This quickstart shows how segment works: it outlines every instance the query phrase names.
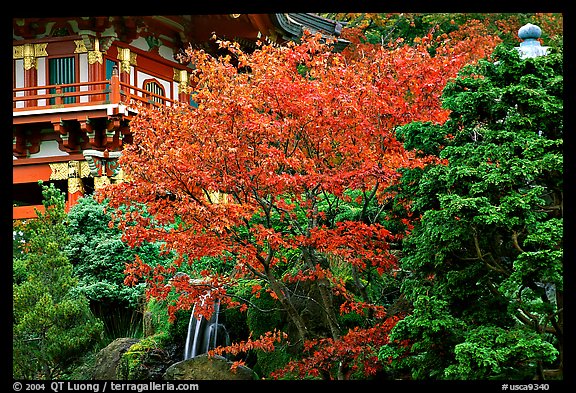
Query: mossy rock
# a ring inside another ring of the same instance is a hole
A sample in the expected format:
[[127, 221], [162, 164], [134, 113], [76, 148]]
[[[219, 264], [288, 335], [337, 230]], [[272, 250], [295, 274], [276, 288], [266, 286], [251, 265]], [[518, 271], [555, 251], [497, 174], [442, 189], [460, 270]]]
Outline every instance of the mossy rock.
[[123, 354], [116, 370], [116, 379], [123, 380], [161, 380], [164, 373], [173, 360], [170, 355], [163, 347], [166, 343], [166, 335], [157, 335], [144, 338], [133, 345]]
[[92, 379], [97, 380], [117, 380], [117, 368], [124, 354], [132, 345], [136, 344], [139, 340], [134, 338], [117, 338], [99, 352], [96, 356]]
[[253, 380], [257, 379], [256, 373], [251, 369], [245, 366], [239, 366], [234, 369], [231, 368], [232, 362], [221, 356], [210, 356], [204, 354], [171, 365], [166, 371], [163, 377], [164, 380]]

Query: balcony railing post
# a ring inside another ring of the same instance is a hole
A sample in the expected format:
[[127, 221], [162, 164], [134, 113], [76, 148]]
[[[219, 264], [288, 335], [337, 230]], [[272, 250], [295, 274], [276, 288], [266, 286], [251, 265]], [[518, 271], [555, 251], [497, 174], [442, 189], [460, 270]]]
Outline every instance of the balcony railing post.
[[61, 86], [56, 86], [55, 91], [55, 96], [54, 105], [55, 105], [59, 106], [62, 105], [62, 90]]
[[117, 66], [116, 65], [113, 67], [112, 74], [110, 80], [110, 91], [111, 89], [110, 98], [110, 102], [114, 104], [116, 104], [120, 102], [120, 83]]

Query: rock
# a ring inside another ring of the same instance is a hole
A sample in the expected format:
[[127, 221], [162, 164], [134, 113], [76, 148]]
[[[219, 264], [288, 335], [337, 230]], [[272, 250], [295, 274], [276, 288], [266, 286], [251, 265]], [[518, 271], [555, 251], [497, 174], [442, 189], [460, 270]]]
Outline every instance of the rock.
[[145, 337], [152, 336], [156, 331], [153, 319], [153, 315], [150, 311], [146, 311], [143, 315], [143, 336]]
[[231, 370], [232, 362], [221, 356], [216, 355], [209, 357], [206, 353], [187, 360], [181, 361], [170, 366], [166, 371], [163, 377], [164, 380], [252, 380], [257, 379], [256, 373], [251, 369], [245, 366], [238, 366], [235, 371]]
[[123, 355], [116, 369], [117, 379], [124, 380], [161, 380], [168, 367], [183, 358], [180, 356], [174, 358], [169, 345], [163, 341], [162, 336], [154, 336], [146, 337], [130, 347]]
[[92, 379], [97, 380], [117, 380], [116, 370], [122, 356], [131, 346], [139, 341], [138, 339], [130, 338], [117, 338], [106, 347], [99, 352], [96, 357]]

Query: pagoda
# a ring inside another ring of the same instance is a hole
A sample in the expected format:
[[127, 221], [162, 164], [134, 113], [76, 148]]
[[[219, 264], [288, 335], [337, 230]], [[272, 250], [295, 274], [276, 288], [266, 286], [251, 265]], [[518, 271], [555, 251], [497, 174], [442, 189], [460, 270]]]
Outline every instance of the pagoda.
[[[341, 23], [312, 14], [230, 14], [147, 16], [107, 16], [34, 18], [13, 18], [13, 219], [36, 218], [35, 209], [42, 210], [42, 196], [38, 181], [52, 183], [66, 194], [67, 209], [74, 205], [78, 199], [107, 184], [122, 181], [123, 173], [117, 162], [124, 144], [131, 144], [130, 120], [136, 115], [135, 104], [156, 105], [193, 104], [188, 89], [192, 65], [180, 62], [178, 55], [190, 46], [216, 55], [219, 49], [211, 36], [238, 42], [246, 50], [255, 49], [257, 41], [278, 46], [298, 38], [307, 30], [338, 38], [343, 27]], [[346, 41], [339, 38], [336, 46], [347, 45]]]

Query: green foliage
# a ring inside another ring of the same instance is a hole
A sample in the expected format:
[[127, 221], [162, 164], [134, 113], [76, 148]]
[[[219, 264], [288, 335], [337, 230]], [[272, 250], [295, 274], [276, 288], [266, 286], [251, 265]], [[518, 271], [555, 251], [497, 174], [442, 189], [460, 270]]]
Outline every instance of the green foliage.
[[288, 353], [285, 348], [279, 346], [278, 348], [271, 352], [265, 352], [261, 350], [256, 350], [257, 362], [254, 368], [253, 368], [257, 375], [260, 375], [265, 378], [269, 376], [273, 372], [285, 366], [288, 362], [294, 358], [294, 356]]
[[542, 39], [546, 42], [557, 39], [558, 34], [562, 32], [562, 14], [520, 13], [438, 13], [399, 13], [377, 14], [322, 14], [326, 17], [346, 21], [348, 27], [360, 27], [364, 33], [366, 42], [384, 45], [401, 39], [405, 44], [413, 44], [416, 38], [420, 38], [430, 34], [433, 40], [455, 31], [460, 27], [474, 20], [480, 21], [487, 24], [490, 34], [494, 34], [500, 37], [506, 45], [511, 46], [517, 45], [518, 41], [517, 32], [520, 27], [527, 23], [532, 23], [538, 25], [542, 28]]
[[16, 284], [21, 284], [27, 279], [26, 262], [24, 259], [20, 259], [14, 258], [13, 261], [13, 267], [12, 271], [13, 277], [13, 283]]
[[[225, 252], [225, 257], [218, 257], [208, 256], [202, 258], [196, 261], [192, 265], [187, 265], [183, 264], [181, 270], [185, 271], [192, 277], [202, 277], [201, 272], [207, 270], [215, 273], [216, 274], [224, 274], [229, 273], [233, 268], [232, 264], [224, 262], [224, 258], [230, 258], [232, 257]], [[184, 268], [189, 270], [183, 270]]]
[[188, 332], [188, 328], [192, 310], [186, 310], [182, 309], [176, 311], [174, 320], [170, 321], [168, 310], [168, 305], [173, 297], [176, 297], [172, 293], [167, 300], [148, 299], [144, 312], [144, 320], [146, 335], [158, 335], [165, 337], [164, 342], [169, 343], [173, 343], [177, 345], [184, 345]]
[[[238, 342], [246, 339], [250, 333], [247, 321], [247, 311], [242, 311], [237, 307], [226, 307], [223, 311], [224, 323], [229, 335], [231, 342]], [[238, 284], [228, 289], [227, 294], [231, 296], [234, 301], [240, 301], [242, 304], [252, 297], [252, 285], [258, 283], [252, 280], [240, 280]]]
[[167, 311], [167, 306], [160, 303], [162, 302], [157, 302], [158, 305], [151, 312], [151, 316], [157, 325], [155, 331], [162, 332], [167, 332], [171, 341], [180, 343], [182, 344], [186, 342], [189, 324], [192, 311], [190, 310], [180, 310], [176, 311], [174, 322], [169, 322], [169, 317]]
[[[521, 328], [507, 330], [497, 327], [486, 325], [473, 330], [468, 333], [466, 339], [463, 343], [456, 345], [454, 351], [457, 363], [448, 367], [446, 371], [446, 376], [451, 379], [471, 380], [478, 379], [501, 379], [524, 380], [533, 378], [538, 361], [554, 361], [558, 353], [552, 344], [546, 341], [539, 335], [532, 331]], [[519, 364], [523, 364], [523, 368], [510, 367], [510, 364]]]
[[366, 318], [365, 316], [355, 312], [351, 312], [347, 313], [338, 315], [338, 323], [345, 329], [351, 329], [357, 326], [362, 326], [366, 323]]
[[[246, 319], [247, 326], [250, 332], [253, 337], [258, 337], [263, 334], [274, 329], [285, 330], [284, 326], [285, 320], [278, 301], [272, 298], [269, 293], [264, 290], [261, 290], [253, 294], [250, 300], [251, 307], [248, 308]], [[277, 345], [275, 350], [271, 352], [265, 352], [261, 350], [255, 350], [256, 360], [254, 371], [259, 375], [266, 377], [272, 372], [286, 365], [292, 357], [282, 345]]]
[[429, 122], [425, 123], [410, 123], [396, 130], [397, 139], [404, 141], [404, 147], [409, 150], [415, 150], [421, 153], [422, 156], [433, 155], [438, 155], [441, 149], [446, 143], [446, 136], [443, 127], [439, 125]]
[[65, 251], [74, 265], [75, 271], [79, 279], [79, 291], [93, 301], [99, 302], [118, 303], [128, 306], [135, 307], [140, 303], [143, 293], [143, 286], [129, 287], [124, 284], [124, 272], [125, 264], [133, 261], [135, 254], [142, 252], [148, 255], [153, 255], [158, 252], [157, 248], [148, 245], [141, 250], [133, 250], [121, 241], [121, 233], [116, 227], [109, 228], [110, 217], [105, 211], [106, 204], [99, 204], [91, 197], [80, 198], [77, 204], [70, 209], [68, 231], [70, 239], [66, 246]]
[[398, 348], [391, 345], [382, 347], [377, 356], [386, 363], [391, 361], [390, 369], [407, 369], [411, 371], [413, 379], [443, 379], [442, 370], [453, 362], [453, 355], [451, 355], [451, 347], [462, 341], [463, 331], [466, 327], [464, 323], [451, 314], [448, 303], [438, 297], [422, 295], [414, 300], [414, 313], [399, 321], [390, 335], [390, 341], [403, 340], [406, 336], [419, 338], [414, 341], [410, 351], [414, 354], [406, 356], [408, 352], [402, 345]]
[[146, 380], [159, 378], [162, 375], [152, 375], [156, 366], [159, 371], [165, 369], [163, 362], [159, 354], [164, 352], [162, 348], [169, 342], [167, 333], [160, 333], [142, 339], [138, 342], [132, 345], [127, 351], [123, 353], [117, 368], [117, 378], [123, 380]]
[[260, 290], [249, 299], [252, 306], [248, 308], [247, 315], [247, 324], [254, 337], [258, 337], [263, 334], [274, 329], [276, 327], [280, 327], [283, 320], [283, 315], [279, 306], [279, 302], [271, 297], [270, 294], [263, 290]]
[[13, 256], [18, 256], [23, 253], [22, 246], [26, 243], [27, 239], [25, 237], [25, 233], [21, 229], [23, 224], [24, 226], [27, 221], [13, 221]]
[[13, 361], [14, 377], [22, 379], [57, 379], [65, 369], [99, 342], [103, 331], [103, 323], [94, 317], [89, 308], [88, 299], [73, 292], [78, 282], [73, 275], [73, 268], [62, 248], [67, 241], [65, 203], [64, 196], [51, 184], [48, 186], [42, 185], [44, 213], [37, 211], [37, 219], [28, 221], [22, 228], [28, 240], [24, 246], [25, 252], [20, 260], [14, 261], [16, 279], [13, 284]]
[[62, 380], [89, 380], [93, 378], [94, 368], [98, 359], [98, 354], [100, 349], [101, 348], [97, 347], [93, 350], [88, 352], [78, 359], [78, 361], [65, 370], [60, 378]]
[[391, 334], [392, 344], [381, 349], [379, 356], [383, 361], [393, 360], [389, 369], [410, 373], [414, 379], [502, 379], [530, 377], [560, 365], [562, 348], [563, 246], [562, 241], [563, 219], [563, 120], [563, 77], [562, 48], [553, 48], [548, 56], [521, 59], [517, 51], [501, 45], [493, 53], [492, 61], [482, 60], [477, 65], [464, 67], [457, 78], [448, 83], [443, 94], [443, 105], [452, 111], [449, 120], [443, 125], [412, 123], [398, 129], [397, 134], [406, 147], [443, 158], [446, 163], [404, 172], [398, 198], [410, 200], [413, 213], [422, 217], [404, 243], [401, 268], [408, 273], [402, 284], [402, 291], [413, 304], [413, 312], [397, 324]]
[[145, 243], [133, 249], [122, 240], [122, 233], [118, 228], [108, 225], [112, 218], [106, 211], [107, 203], [97, 203], [93, 197], [83, 197], [70, 210], [68, 216], [69, 224], [66, 228], [70, 238], [65, 247], [65, 252], [74, 265], [74, 270], [79, 280], [77, 292], [89, 299], [93, 310], [105, 323], [107, 337], [111, 339], [118, 337], [138, 337], [142, 332], [142, 306], [144, 294], [144, 283], [130, 286], [124, 284], [125, 275], [124, 270], [127, 263], [133, 262], [136, 254], [145, 260], [160, 261], [168, 261], [170, 256], [161, 255], [160, 244]]

